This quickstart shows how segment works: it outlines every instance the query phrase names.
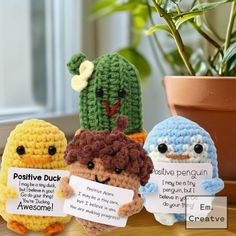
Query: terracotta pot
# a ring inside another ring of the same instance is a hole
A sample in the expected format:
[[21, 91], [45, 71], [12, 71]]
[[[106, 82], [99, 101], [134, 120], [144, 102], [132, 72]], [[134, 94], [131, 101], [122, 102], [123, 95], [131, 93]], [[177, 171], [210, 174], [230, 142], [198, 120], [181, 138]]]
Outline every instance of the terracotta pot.
[[208, 131], [216, 144], [218, 156], [219, 175], [225, 181], [225, 189], [219, 194], [228, 196], [228, 201], [236, 203], [236, 77], [207, 77], [175, 76], [166, 76], [163, 82], [165, 89], [168, 103], [170, 110], [173, 115], [180, 115], [190, 119], [196, 122]]

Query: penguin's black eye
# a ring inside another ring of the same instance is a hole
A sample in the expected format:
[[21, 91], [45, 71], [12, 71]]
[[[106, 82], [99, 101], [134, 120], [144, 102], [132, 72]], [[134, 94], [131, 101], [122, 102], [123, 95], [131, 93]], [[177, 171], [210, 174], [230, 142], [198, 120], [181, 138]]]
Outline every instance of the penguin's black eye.
[[203, 151], [203, 146], [200, 144], [196, 144], [194, 147], [194, 151], [198, 154], [202, 153]]
[[20, 145], [22, 146], [18, 146], [16, 149], [17, 154], [22, 155], [23, 155], [25, 154], [25, 150], [24, 146]]
[[158, 151], [161, 153], [166, 153], [168, 149], [167, 145], [164, 143], [162, 143], [158, 145]]
[[123, 89], [119, 89], [118, 92], [118, 97], [120, 98], [124, 98], [126, 95], [126, 91]]
[[117, 168], [115, 168], [116, 175], [117, 174], [121, 174], [122, 170], [123, 169]]
[[49, 146], [48, 151], [49, 155], [54, 155], [56, 152], [57, 151], [55, 146]]
[[91, 170], [92, 169], [96, 166], [95, 165], [92, 161], [89, 161], [87, 164], [87, 168]]
[[104, 94], [102, 89], [96, 89], [96, 97], [103, 97], [103, 93]]

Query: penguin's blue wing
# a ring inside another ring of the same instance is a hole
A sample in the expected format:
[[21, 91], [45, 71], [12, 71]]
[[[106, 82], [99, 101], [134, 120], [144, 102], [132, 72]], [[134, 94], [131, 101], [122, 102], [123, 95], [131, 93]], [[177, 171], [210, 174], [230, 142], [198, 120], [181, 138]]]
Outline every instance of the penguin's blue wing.
[[156, 185], [154, 182], [150, 182], [148, 183], [144, 186], [141, 186], [139, 189], [139, 193], [140, 193], [142, 198], [145, 200], [146, 196], [146, 194], [151, 193], [153, 193], [157, 191], [158, 189], [157, 183]]
[[185, 214], [174, 214], [176, 219], [177, 219], [178, 222], [184, 222], [186, 219]]
[[207, 179], [203, 180], [202, 179], [200, 183], [202, 188], [208, 193], [211, 195], [214, 195], [219, 192], [224, 188], [224, 183], [222, 179], [218, 178], [214, 178], [210, 179]]

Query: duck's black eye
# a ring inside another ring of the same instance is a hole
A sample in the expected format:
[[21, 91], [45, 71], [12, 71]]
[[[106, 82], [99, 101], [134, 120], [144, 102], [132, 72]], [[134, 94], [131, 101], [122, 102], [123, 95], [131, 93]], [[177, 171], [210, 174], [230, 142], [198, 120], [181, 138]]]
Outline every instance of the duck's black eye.
[[24, 146], [20, 145], [22, 146], [18, 146], [16, 149], [17, 154], [21, 155], [25, 154], [25, 150]]
[[115, 168], [116, 175], [117, 174], [121, 174], [122, 170], [123, 169], [117, 168]]
[[56, 152], [57, 151], [55, 146], [49, 146], [48, 151], [49, 155], [54, 155]]
[[158, 151], [161, 153], [166, 153], [168, 149], [167, 145], [164, 143], [162, 143], [158, 145]]
[[104, 94], [102, 89], [97, 89], [96, 92], [96, 97], [103, 97], [103, 93]]
[[96, 166], [95, 165], [92, 161], [89, 161], [87, 164], [87, 168], [91, 170], [92, 169]]
[[196, 144], [194, 147], [194, 151], [198, 154], [202, 153], [203, 151], [203, 146], [200, 144]]
[[123, 98], [126, 96], [126, 91], [123, 89], [119, 89], [118, 92], [118, 97]]

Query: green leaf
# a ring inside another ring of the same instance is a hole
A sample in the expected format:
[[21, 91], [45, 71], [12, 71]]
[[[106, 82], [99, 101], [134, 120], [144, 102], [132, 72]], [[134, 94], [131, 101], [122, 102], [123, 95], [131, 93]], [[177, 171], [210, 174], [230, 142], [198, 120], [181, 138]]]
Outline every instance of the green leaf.
[[149, 76], [150, 76], [151, 72], [151, 67], [149, 63], [145, 57], [135, 49], [133, 48], [123, 48], [125, 49], [120, 49], [117, 53], [125, 58], [135, 66], [138, 70], [140, 74], [141, 80], [145, 81], [144, 80]]
[[[138, 3], [134, 2], [128, 2], [120, 5], [115, 2], [117, 2], [116, 0], [113, 4], [111, 3], [106, 5], [105, 3], [103, 6], [95, 6], [95, 10], [92, 10], [92, 12], [93, 16], [98, 18], [99, 17], [104, 17], [108, 15], [112, 14], [116, 12], [124, 11], [131, 12], [136, 8]], [[103, 0], [106, 1], [115, 1], [113, 0]]]
[[96, 1], [92, 6], [91, 14], [92, 12], [92, 14], [96, 14], [101, 11], [105, 9], [106, 8], [110, 8], [111, 6], [112, 5], [116, 3], [118, 1], [116, 0], [99, 0], [101, 1]]
[[158, 30], [162, 30], [168, 33], [172, 36], [172, 34], [168, 26], [164, 24], [157, 24], [159, 25], [155, 25], [149, 28], [145, 33], [145, 34], [149, 36], [151, 35]]
[[[169, 63], [167, 64], [173, 64], [180, 67], [184, 67], [185, 65], [180, 55], [178, 50], [177, 49], [173, 49], [175, 50], [170, 51], [164, 55], [164, 59]], [[187, 56], [189, 57], [192, 53], [192, 49], [189, 47], [185, 47], [185, 51]]]
[[202, 21], [202, 17], [201, 16], [197, 16], [194, 20], [195, 24], [199, 27], [202, 27], [203, 22]]
[[230, 59], [231, 60], [234, 56], [235, 59], [236, 53], [236, 43], [233, 43], [226, 51], [223, 58], [221, 63], [222, 65], [226, 65]]
[[199, 48], [200, 49], [195, 50], [192, 54], [190, 58], [190, 62], [192, 65], [195, 71], [198, 76], [206, 75], [209, 69], [211, 71], [210, 65], [209, 64], [205, 57], [203, 50]]
[[205, 11], [213, 9], [219, 6], [220, 5], [230, 2], [232, 2], [232, 0], [220, 0], [216, 1], [207, 3], [205, 2], [206, 3], [201, 3], [194, 6], [191, 10], [193, 12], [199, 10], [203, 10]]
[[146, 24], [147, 24], [148, 18], [149, 15], [147, 6], [142, 4], [138, 4], [138, 5], [133, 8], [135, 9], [132, 9], [132, 15], [133, 19], [134, 27], [136, 30], [139, 29], [141, 29], [145, 28]]
[[234, 31], [231, 35], [231, 42], [235, 42], [236, 40], [236, 31]]
[[200, 11], [197, 11], [199, 12], [191, 12], [187, 14], [186, 14], [178, 19], [175, 23], [177, 29], [184, 23], [202, 14], [204, 12]]
[[231, 72], [232, 71], [236, 71], [236, 60], [235, 59], [231, 59], [229, 63], [229, 67], [228, 71]]
[[228, 76], [232, 75], [235, 76], [236, 74], [236, 43], [235, 41], [227, 50], [225, 53], [223, 58], [221, 62], [221, 67], [225, 68], [224, 69], [224, 75], [228, 75]]

